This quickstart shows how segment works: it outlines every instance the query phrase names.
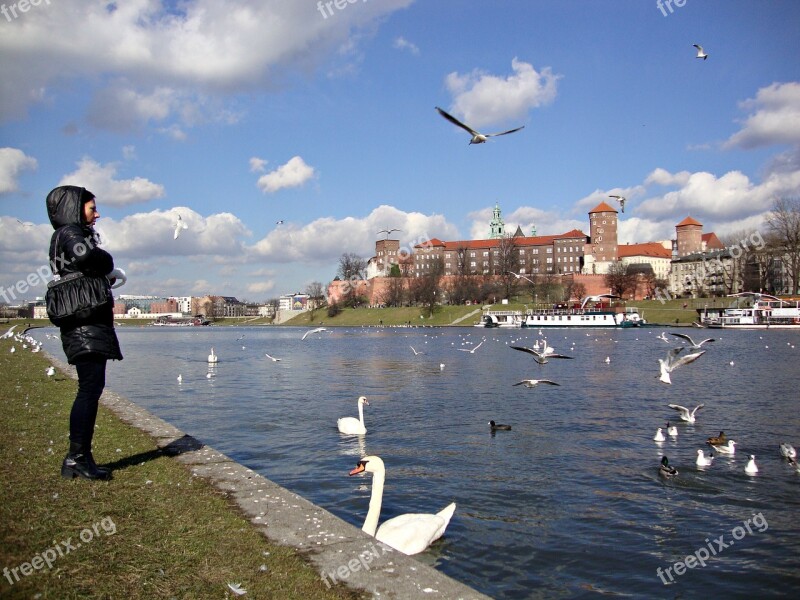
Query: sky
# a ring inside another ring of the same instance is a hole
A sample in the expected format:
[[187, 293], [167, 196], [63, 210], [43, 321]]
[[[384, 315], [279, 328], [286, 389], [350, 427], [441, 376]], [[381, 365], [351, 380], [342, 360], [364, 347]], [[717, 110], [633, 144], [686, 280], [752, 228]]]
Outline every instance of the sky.
[[[219, 294], [257, 303], [333, 280], [344, 252], [370, 258], [383, 229], [400, 229], [393, 234], [405, 250], [428, 239], [457, 240], [487, 238], [492, 209], [499, 204], [507, 229], [551, 236], [576, 228], [588, 233], [588, 211], [614, 193], [628, 198], [618, 224], [620, 244], [670, 239], [678, 222], [690, 215], [722, 238], [758, 231], [775, 198], [800, 197], [800, 2], [741, 0], [558, 0], [361, 0], [159, 1], [41, 0], [27, 4], [5, 2], [0, 18], [0, 301], [30, 300], [45, 293], [48, 242], [53, 231], [46, 214], [45, 197], [56, 185], [80, 185], [96, 194], [102, 243], [129, 278], [116, 293], [173, 296]], [[436, 105], [483, 133], [524, 126], [523, 130], [471, 146], [468, 133], [439, 116]], [[178, 215], [189, 227], [173, 238]], [[694, 43], [702, 45], [709, 58], [697, 59]]]

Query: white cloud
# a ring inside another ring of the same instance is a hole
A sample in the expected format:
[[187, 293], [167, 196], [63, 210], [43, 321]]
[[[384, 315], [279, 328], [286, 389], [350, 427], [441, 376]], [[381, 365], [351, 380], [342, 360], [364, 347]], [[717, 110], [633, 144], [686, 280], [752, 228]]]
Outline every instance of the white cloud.
[[262, 192], [267, 193], [273, 193], [281, 189], [302, 186], [305, 182], [314, 177], [315, 173], [313, 167], [307, 165], [300, 156], [295, 156], [285, 164], [270, 172], [262, 176], [258, 180], [257, 185]]
[[492, 123], [524, 118], [530, 109], [551, 103], [555, 99], [557, 92], [557, 81], [562, 76], [553, 74], [550, 68], [546, 67], [538, 73], [532, 65], [514, 58], [512, 62], [513, 74], [505, 77], [488, 74], [477, 69], [465, 76], [454, 72], [445, 77], [445, 84], [454, 98], [452, 109], [457, 115], [463, 116], [465, 122], [476, 128]]
[[402, 231], [394, 233], [400, 241], [401, 248], [406, 248], [435, 237], [445, 240], [458, 238], [456, 226], [450, 225], [442, 215], [426, 215], [416, 212], [405, 212], [389, 205], [380, 205], [364, 218], [347, 217], [338, 220], [330, 217], [319, 218], [301, 227], [288, 223], [272, 231], [254, 245], [253, 252], [259, 259], [273, 262], [336, 263], [342, 254], [351, 252], [368, 259], [374, 254], [376, 240], [383, 237], [379, 230], [396, 228]]
[[395, 39], [393, 43], [393, 47], [400, 50], [405, 50], [410, 52], [415, 55], [419, 55], [420, 52], [418, 47], [414, 44], [403, 37], [401, 35]]
[[120, 206], [149, 201], [153, 199], [163, 197], [165, 193], [163, 185], [153, 183], [146, 179], [140, 177], [124, 180], [116, 180], [117, 165], [113, 163], [102, 165], [88, 157], [84, 157], [78, 164], [78, 168], [73, 172], [64, 176], [58, 185], [78, 185], [91, 191], [98, 199], [98, 203], [115, 206]]
[[790, 82], [788, 83], [774, 83], [767, 87], [759, 89], [754, 99], [748, 99], [739, 105], [744, 109], [754, 110], [744, 122], [742, 129], [730, 137], [724, 147], [741, 147], [747, 149], [778, 144], [800, 145], [800, 82]]
[[[175, 115], [188, 103], [199, 109], [204, 95], [225, 95], [247, 91], [277, 89], [288, 72], [307, 71], [332, 58], [336, 48], [362, 29], [368, 30], [388, 15], [411, 4], [414, 0], [384, 0], [364, 3], [336, 13], [335, 18], [322, 19], [314, 2], [288, 2], [284, 0], [264, 0], [254, 3], [230, 3], [223, 0], [188, 0], [175, 9], [175, 3], [164, 0], [132, 0], [110, 4], [104, 0], [87, 0], [78, 3], [57, 1], [26, 13], [23, 26], [5, 28], [0, 40], [0, 53], [15, 59], [0, 62], [0, 119], [23, 117], [32, 102], [39, 102], [78, 82], [85, 82], [91, 91], [100, 91], [90, 115], [94, 125], [118, 130], [135, 125], [137, 119], [162, 120]], [[102, 114], [99, 108], [126, 105], [133, 113]], [[92, 31], [92, 35], [66, 37], [53, 35], [54, 31]]]
[[250, 172], [264, 172], [265, 167], [268, 162], [267, 160], [256, 157], [251, 157], [249, 160]]
[[18, 187], [17, 178], [20, 172], [24, 170], [33, 170], [37, 168], [38, 164], [35, 158], [29, 157], [22, 151], [18, 149], [9, 147], [0, 148], [0, 194], [8, 193], [17, 191]]

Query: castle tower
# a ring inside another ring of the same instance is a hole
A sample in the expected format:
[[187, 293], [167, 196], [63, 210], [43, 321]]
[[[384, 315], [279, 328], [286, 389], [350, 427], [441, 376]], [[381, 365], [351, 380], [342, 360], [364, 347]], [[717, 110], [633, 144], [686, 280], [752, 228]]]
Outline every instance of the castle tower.
[[504, 223], [501, 216], [501, 212], [497, 203], [493, 211], [493, 217], [490, 223], [490, 231], [488, 239], [498, 239], [504, 237]]
[[691, 254], [697, 253], [702, 251], [702, 224], [688, 216], [676, 226], [676, 237], [677, 253], [678, 257], [682, 257]]
[[590, 227], [591, 252], [595, 263], [608, 263], [604, 266], [597, 264], [598, 272], [603, 273], [607, 272], [609, 263], [618, 261], [618, 246], [617, 219], [618, 211], [605, 202], [601, 203], [589, 212]]

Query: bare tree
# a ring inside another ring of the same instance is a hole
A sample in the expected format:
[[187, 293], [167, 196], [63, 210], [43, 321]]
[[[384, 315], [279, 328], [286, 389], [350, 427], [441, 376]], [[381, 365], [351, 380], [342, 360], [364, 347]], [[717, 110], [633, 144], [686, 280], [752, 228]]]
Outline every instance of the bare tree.
[[774, 201], [772, 209], [765, 219], [768, 230], [775, 235], [787, 264], [789, 278], [791, 282], [790, 294], [797, 294], [800, 287], [800, 198], [779, 198]]
[[337, 274], [340, 278], [350, 284], [345, 289], [344, 303], [349, 306], [354, 306], [358, 303], [356, 282], [363, 279], [366, 271], [367, 263], [364, 259], [353, 253], [345, 253], [340, 257]]
[[505, 235], [499, 239], [497, 248], [491, 252], [492, 260], [492, 267], [491, 272], [495, 275], [499, 276], [505, 298], [510, 298], [515, 292], [517, 285], [517, 277], [511, 274], [518, 272], [520, 267], [520, 258], [519, 249], [515, 235]]
[[[436, 304], [442, 299], [439, 284], [444, 272], [444, 262], [442, 258], [436, 258], [432, 263], [429, 271], [413, 280], [410, 291], [413, 299], [427, 308], [428, 316], [432, 315], [435, 309]], [[437, 291], [439, 294], [437, 298]]]
[[406, 278], [398, 277], [390, 277], [388, 280], [387, 286], [380, 299], [383, 304], [390, 307], [399, 307], [403, 305], [406, 299]]
[[636, 275], [628, 272], [628, 265], [619, 260], [611, 264], [608, 271], [605, 276], [605, 283], [610, 288], [612, 293], [621, 297], [627, 292], [635, 290], [636, 282]]
[[308, 285], [306, 289], [306, 293], [309, 297], [309, 319], [313, 321], [317, 309], [321, 307], [324, 302], [325, 297], [322, 282], [314, 281]]

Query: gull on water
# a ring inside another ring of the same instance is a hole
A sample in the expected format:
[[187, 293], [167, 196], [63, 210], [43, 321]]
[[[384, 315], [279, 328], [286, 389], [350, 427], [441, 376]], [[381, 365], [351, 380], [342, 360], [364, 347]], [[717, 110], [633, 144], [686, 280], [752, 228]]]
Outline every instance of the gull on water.
[[[679, 411], [679, 415], [682, 420], [693, 424], [696, 420], [695, 416], [698, 410], [704, 407], [704, 404], [700, 404], [690, 411], [689, 409], [683, 406], [676, 404], [668, 404], [668, 408], [669, 407], [675, 410]], [[676, 433], [677, 436], [677, 430]]]
[[733, 440], [728, 440], [727, 445], [713, 445], [713, 447], [718, 453], [731, 454], [731, 455], [735, 454], [735, 446], [736, 442]]
[[688, 341], [690, 350], [697, 350], [701, 348], [704, 343], [717, 341], [714, 338], [709, 338], [696, 342], [688, 335], [681, 333], [671, 333], [670, 334]]
[[212, 347], [208, 356], [207, 361], [210, 363], [217, 363], [218, 361], [218, 357], [215, 353], [214, 348]]
[[668, 423], [667, 421], [667, 432], [669, 436], [673, 437], [677, 437], [678, 435], [678, 431], [676, 426], [671, 426], [669, 421]]
[[265, 352], [265, 356], [271, 360], [271, 361], [276, 362], [277, 362], [282, 360], [279, 358], [274, 357], [266, 353]]
[[682, 356], [678, 359], [678, 355], [683, 349], [683, 347], [670, 349], [666, 359], [658, 359], [660, 367], [660, 376], [657, 376], [662, 383], [671, 384], [671, 380], [670, 373], [679, 367], [694, 362], [707, 351], [700, 351]]
[[750, 454], [749, 460], [744, 469], [745, 473], [750, 474], [754, 474], [758, 473], [758, 468], [755, 462], [755, 456]]
[[467, 131], [472, 136], [469, 144], [476, 144], [485, 143], [489, 137], [494, 137], [509, 134], [520, 130], [524, 128], [524, 126], [498, 133], [483, 134], [475, 130], [457, 119], [440, 108], [439, 107], [435, 107], [439, 114], [450, 122]]
[[704, 60], [708, 59], [708, 54], [706, 53], [705, 52], [702, 46], [698, 44], [693, 44], [693, 46], [697, 49], [697, 53], [696, 58], [700, 58]]
[[657, 428], [657, 430], [653, 440], [657, 442], [664, 442], [666, 438], [663, 434], [662, 429], [663, 428]]
[[780, 452], [782, 456], [792, 462], [797, 457], [797, 453], [794, 447], [790, 444], [784, 442], [780, 444]]
[[540, 384], [545, 384], [550, 385], [559, 386], [560, 384], [550, 380], [542, 379], [526, 379], [512, 385], [517, 386], [523, 385], [528, 388], [533, 388]]
[[714, 456], [711, 454], [708, 456], [705, 455], [702, 449], [698, 449], [697, 452], [696, 466], [711, 466], [712, 462], [713, 462]]

